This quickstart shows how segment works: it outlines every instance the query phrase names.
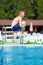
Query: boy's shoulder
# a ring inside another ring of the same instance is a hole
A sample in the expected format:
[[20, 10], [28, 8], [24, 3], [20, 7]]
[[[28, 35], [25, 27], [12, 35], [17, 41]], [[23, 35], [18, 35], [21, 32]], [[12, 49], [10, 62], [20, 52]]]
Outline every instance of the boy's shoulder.
[[16, 17], [14, 18], [16, 19], [20, 19], [22, 17], [18, 16]]

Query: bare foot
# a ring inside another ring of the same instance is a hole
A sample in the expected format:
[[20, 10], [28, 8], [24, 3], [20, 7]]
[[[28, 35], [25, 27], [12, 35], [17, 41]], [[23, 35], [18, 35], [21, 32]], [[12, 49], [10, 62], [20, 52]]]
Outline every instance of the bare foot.
[[22, 32], [18, 31], [20, 32], [17, 32], [17, 35], [21, 37], [22, 36]]

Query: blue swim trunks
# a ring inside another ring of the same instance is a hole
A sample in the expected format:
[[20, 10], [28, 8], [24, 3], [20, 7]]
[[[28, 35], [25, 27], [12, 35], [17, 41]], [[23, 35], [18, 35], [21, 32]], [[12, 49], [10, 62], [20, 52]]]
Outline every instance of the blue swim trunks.
[[19, 24], [16, 24], [16, 25], [12, 27], [12, 31], [14, 31], [15, 32], [20, 30], [21, 28]]

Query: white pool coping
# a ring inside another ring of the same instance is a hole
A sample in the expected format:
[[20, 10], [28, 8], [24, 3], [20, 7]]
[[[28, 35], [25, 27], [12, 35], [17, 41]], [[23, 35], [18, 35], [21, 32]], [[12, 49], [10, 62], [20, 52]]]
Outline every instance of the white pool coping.
[[22, 44], [10, 44], [12, 45], [8, 44], [3, 44], [5, 45], [0, 45], [1, 46], [19, 46], [30, 47], [43, 47], [43, 44], [24, 44], [26, 45]]

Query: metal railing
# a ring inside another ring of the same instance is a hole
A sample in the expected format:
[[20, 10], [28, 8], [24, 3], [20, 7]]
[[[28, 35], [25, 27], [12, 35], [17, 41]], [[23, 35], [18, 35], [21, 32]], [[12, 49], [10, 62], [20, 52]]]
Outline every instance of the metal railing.
[[[2, 27], [2, 41], [3, 39], [6, 44], [7, 40], [6, 37], [10, 37], [8, 38], [12, 37], [13, 44], [14, 42], [14, 36], [15, 36], [14, 32], [11, 31], [13, 30], [10, 31], [11, 32], [13, 33], [11, 34], [12, 35], [8, 35], [9, 33], [9, 31], [6, 31], [12, 28], [10, 27], [12, 26], [8, 26], [6, 27]], [[19, 39], [19, 43], [22, 44], [23, 42], [23, 36], [20, 36]], [[23, 29], [21, 29], [21, 30], [23, 34]], [[17, 33], [16, 31], [15, 33]]]

